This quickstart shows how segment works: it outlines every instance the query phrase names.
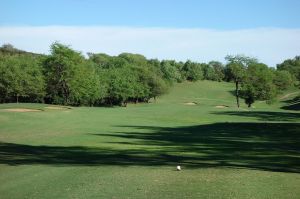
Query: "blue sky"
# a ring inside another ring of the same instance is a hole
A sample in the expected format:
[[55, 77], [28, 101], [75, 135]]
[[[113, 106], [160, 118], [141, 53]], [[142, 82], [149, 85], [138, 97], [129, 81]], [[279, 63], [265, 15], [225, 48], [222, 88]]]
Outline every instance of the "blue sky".
[[28, 0], [24, 1], [20, 0], [1, 0], [0, 3], [1, 10], [0, 15], [0, 25], [32, 25], [36, 26], [53, 25], [68, 25], [85, 26], [90, 25], [113, 26], [157, 27], [190, 28], [234, 29], [264, 27], [299, 28], [300, 14], [299, 10], [300, 4], [300, 0]]
[[255, 57], [273, 67], [285, 59], [300, 55], [300, 0], [180, 0], [93, 0], [0, 0], [0, 46], [4, 43], [11, 43], [17, 48], [40, 53], [49, 53], [49, 45], [55, 41], [70, 45], [74, 49], [84, 52], [101, 52], [116, 55], [123, 52], [141, 53], [149, 58], [185, 60], [190, 59], [195, 61], [206, 62], [212, 60], [224, 61], [224, 57], [229, 54], [243, 54]]

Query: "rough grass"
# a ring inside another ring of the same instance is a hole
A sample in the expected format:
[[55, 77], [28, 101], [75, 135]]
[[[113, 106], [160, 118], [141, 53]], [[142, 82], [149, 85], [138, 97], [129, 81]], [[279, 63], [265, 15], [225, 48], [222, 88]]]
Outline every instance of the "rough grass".
[[[49, 105], [39, 104], [0, 104], [0, 109], [21, 108], [44, 110], [39, 112], [25, 112], [21, 113], [0, 111], [0, 198], [198, 198], [299, 198], [300, 192], [300, 112], [289, 109], [294, 104], [296, 96], [287, 94], [294, 92], [282, 93], [283, 99], [270, 106], [262, 102], [257, 102], [254, 109], [249, 109], [244, 105], [238, 110], [235, 106], [235, 99], [232, 93], [234, 86], [228, 83], [204, 81], [196, 83], [185, 83], [177, 85], [166, 95], [158, 99], [156, 103], [131, 105], [127, 107], [103, 108], [95, 108], [81, 107], [64, 110], [56, 109], [48, 109]], [[194, 102], [197, 106], [185, 106], [185, 102]], [[175, 170], [177, 165], [181, 165], [183, 170], [179, 172]], [[222, 105], [228, 108], [215, 108]]]

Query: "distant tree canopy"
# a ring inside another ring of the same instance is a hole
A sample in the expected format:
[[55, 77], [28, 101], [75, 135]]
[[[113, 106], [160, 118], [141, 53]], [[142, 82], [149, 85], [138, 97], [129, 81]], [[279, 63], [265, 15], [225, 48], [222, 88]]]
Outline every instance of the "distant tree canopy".
[[212, 61], [207, 64], [189, 61], [181, 62], [170, 60], [147, 59], [141, 54], [123, 53], [117, 56], [112, 56], [101, 53], [89, 53], [87, 58], [79, 52], [75, 51], [68, 46], [59, 43], [55, 43], [50, 46], [50, 55], [41, 55], [20, 50], [7, 43], [0, 47], [0, 102], [43, 102], [57, 104], [80, 106], [112, 106], [116, 105], [125, 106], [129, 103], [148, 102], [151, 98], [155, 99], [159, 96], [165, 94], [173, 84], [188, 81], [208, 80], [217, 81], [234, 81], [236, 86], [237, 103], [239, 107], [239, 97], [243, 97], [249, 107], [256, 100], [266, 100], [271, 101], [275, 95], [295, 84], [295, 79], [300, 77], [299, 71], [299, 57], [285, 61], [277, 66], [277, 70], [269, 68], [265, 64], [258, 63], [256, 59], [239, 55], [226, 57], [227, 62], [226, 66], [217, 61]]
[[254, 63], [250, 63], [245, 72], [245, 76], [242, 82], [241, 94], [245, 100], [245, 103], [250, 107], [255, 100], [266, 100], [271, 101], [276, 95], [276, 85], [273, 84], [273, 79], [274, 75], [270, 69], [265, 64], [252, 62]]
[[192, 81], [202, 80], [204, 78], [203, 73], [203, 71], [202, 64], [190, 61], [189, 59], [183, 66], [182, 71], [184, 76], [187, 80]]
[[216, 61], [210, 61], [208, 64], [209, 68], [211, 68], [210, 77], [206, 77], [206, 79], [209, 79], [214, 81], [218, 81], [220, 82], [224, 80], [225, 78], [225, 69], [224, 65], [220, 62]]
[[280, 71], [287, 71], [291, 74], [298, 80], [296, 81], [300, 81], [300, 56], [296, 56], [296, 57], [292, 59], [288, 59], [284, 61], [283, 62], [283, 63], [277, 65], [277, 69]]

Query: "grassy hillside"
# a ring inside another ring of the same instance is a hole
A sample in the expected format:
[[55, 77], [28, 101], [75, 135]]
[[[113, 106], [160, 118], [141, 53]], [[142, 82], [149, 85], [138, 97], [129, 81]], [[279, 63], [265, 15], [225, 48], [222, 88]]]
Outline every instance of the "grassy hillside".
[[[0, 104], [0, 192], [1, 198], [298, 198], [300, 182], [300, 112], [295, 110], [294, 106], [297, 102], [297, 92], [293, 90], [283, 94], [276, 103], [270, 106], [262, 102], [255, 103], [253, 109], [249, 109], [244, 106], [238, 110], [235, 105], [235, 99], [232, 93], [234, 89], [233, 84], [205, 81], [196, 83], [184, 83], [176, 85], [168, 94], [149, 104], [132, 104], [127, 107], [106, 108], [92, 107], [60, 107], [41, 104]], [[11, 108], [18, 109], [34, 109], [40, 111], [32, 112], [12, 112]], [[181, 165], [184, 169], [180, 172], [175, 171], [176, 165]]]

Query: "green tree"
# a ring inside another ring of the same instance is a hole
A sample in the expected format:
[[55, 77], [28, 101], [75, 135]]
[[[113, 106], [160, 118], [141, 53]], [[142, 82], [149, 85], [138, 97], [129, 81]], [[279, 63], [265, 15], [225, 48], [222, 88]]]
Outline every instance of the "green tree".
[[295, 85], [295, 81], [293, 77], [290, 73], [290, 72], [283, 70], [277, 70], [275, 71], [274, 72], [274, 79], [273, 81], [274, 83], [277, 87], [279, 91], [283, 91]]
[[21, 55], [10, 55], [0, 56], [0, 87], [1, 101], [4, 102], [7, 100], [10, 101], [15, 101], [18, 103], [20, 100], [25, 102], [27, 101], [38, 102], [42, 101], [45, 94], [45, 81], [42, 72], [42, 68], [38, 58], [23, 54]]
[[96, 102], [97, 101], [103, 97], [105, 92], [102, 87], [100, 83], [99, 77], [96, 72], [94, 66], [87, 62], [84, 62], [83, 66], [78, 67], [76, 72], [70, 81], [71, 89], [70, 87], [71, 95], [71, 104], [78, 105], [87, 105], [91, 106], [95, 104]]
[[138, 66], [143, 66], [147, 65], [147, 60], [143, 55], [137, 54], [127, 53], [123, 53], [118, 56], [119, 57], [125, 59], [128, 63]]
[[260, 63], [251, 63], [246, 70], [245, 77], [242, 83], [241, 90], [241, 94], [244, 98], [245, 99], [245, 103], [250, 107], [255, 101], [256, 100], [264, 100], [271, 101], [275, 98], [277, 91], [276, 92], [276, 87], [273, 83], [274, 74], [273, 73], [268, 67], [267, 65]]
[[175, 61], [171, 60], [163, 60], [161, 63], [161, 70], [163, 74], [163, 78], [170, 82], [171, 83], [176, 82], [180, 82], [182, 78], [180, 73], [176, 65]]
[[45, 70], [45, 74], [47, 78], [47, 94], [48, 99], [51, 103], [64, 104], [74, 105], [89, 104], [96, 100], [97, 95], [101, 95], [96, 90], [99, 86], [98, 80], [92, 64], [88, 63], [85, 59], [80, 53], [73, 50], [67, 46], [58, 43], [54, 43], [51, 47], [51, 55], [46, 58], [44, 62]]
[[143, 77], [139, 80], [142, 82], [143, 82], [144, 87], [147, 88], [145, 98], [144, 96], [144, 101], [148, 102], [147, 101], [151, 98], [155, 98], [154, 99], [156, 102], [156, 98], [161, 95], [166, 93], [168, 90], [168, 84], [158, 75], [151, 71], [146, 70], [143, 72], [139, 74]]
[[293, 59], [288, 59], [284, 61], [283, 62], [283, 63], [277, 65], [277, 69], [280, 70], [284, 70], [290, 72], [290, 74], [294, 75], [296, 77], [297, 81], [300, 81], [300, 56], [297, 56]]
[[225, 69], [222, 63], [217, 61], [210, 61], [208, 64], [209, 66], [213, 68], [213, 73], [214, 71], [213, 79], [211, 80], [222, 82], [220, 81], [224, 80], [225, 76]]
[[112, 69], [105, 71], [107, 72], [108, 82], [107, 99], [109, 103], [111, 106], [115, 104], [120, 105], [127, 106], [128, 100], [132, 97], [134, 96], [134, 84], [137, 80], [136, 78], [131, 72], [128, 68], [115, 68], [117, 69]]
[[182, 69], [184, 72], [185, 76], [187, 80], [192, 81], [202, 80], [203, 78], [203, 73], [202, 69], [201, 64], [193, 62], [192, 63], [189, 59], [184, 65]]
[[202, 69], [203, 73], [203, 78], [207, 80], [215, 80], [215, 73], [213, 67], [212, 67], [208, 64], [201, 64]]
[[240, 84], [243, 80], [245, 76], [245, 72], [249, 64], [254, 63], [258, 62], [257, 61], [256, 59], [248, 57], [241, 55], [231, 56], [229, 55], [225, 57], [228, 63], [227, 62], [226, 68], [227, 80], [231, 80], [235, 82], [235, 91], [237, 107], [239, 108], [240, 107], [239, 98], [239, 90], [240, 90], [239, 86]]
[[91, 61], [96, 64], [97, 67], [101, 69], [107, 68], [111, 68], [113, 63], [112, 62], [112, 57], [106, 54], [102, 53], [96, 54], [92, 53], [88, 53], [89, 59]]

